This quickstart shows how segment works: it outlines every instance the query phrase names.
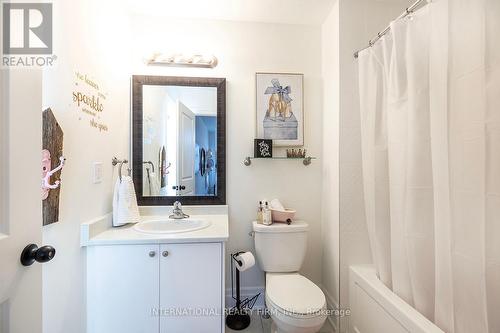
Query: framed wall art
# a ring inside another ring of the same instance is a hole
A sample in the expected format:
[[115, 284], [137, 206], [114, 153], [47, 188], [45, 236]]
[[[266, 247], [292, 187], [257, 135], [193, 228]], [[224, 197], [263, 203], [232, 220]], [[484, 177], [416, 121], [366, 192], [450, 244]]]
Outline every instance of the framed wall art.
[[256, 120], [257, 124], [256, 137], [266, 139], [272, 140], [275, 146], [304, 146], [304, 115], [303, 74], [279, 73], [256, 73]]

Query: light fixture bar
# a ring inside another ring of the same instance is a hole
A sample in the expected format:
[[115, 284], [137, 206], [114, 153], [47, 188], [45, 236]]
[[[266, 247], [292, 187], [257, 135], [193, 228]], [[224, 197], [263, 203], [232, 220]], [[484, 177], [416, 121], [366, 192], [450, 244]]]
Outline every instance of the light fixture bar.
[[218, 62], [217, 58], [212, 55], [208, 56], [199, 54], [191, 54], [193, 55], [179, 53], [166, 55], [166, 54], [157, 53], [150, 58], [145, 61], [149, 65], [156, 65], [178, 67], [188, 67], [209, 68], [213, 68], [217, 66]]

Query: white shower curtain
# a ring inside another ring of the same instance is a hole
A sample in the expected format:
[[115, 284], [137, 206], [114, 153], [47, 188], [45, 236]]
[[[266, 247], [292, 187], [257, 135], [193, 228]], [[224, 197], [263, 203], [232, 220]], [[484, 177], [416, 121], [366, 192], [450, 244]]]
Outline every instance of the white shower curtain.
[[363, 172], [366, 217], [374, 263], [381, 280], [396, 293], [446, 332], [465, 333], [500, 333], [500, 190], [500, 0], [435, 0], [408, 18], [393, 22], [389, 33], [373, 46], [359, 54], [359, 71]]

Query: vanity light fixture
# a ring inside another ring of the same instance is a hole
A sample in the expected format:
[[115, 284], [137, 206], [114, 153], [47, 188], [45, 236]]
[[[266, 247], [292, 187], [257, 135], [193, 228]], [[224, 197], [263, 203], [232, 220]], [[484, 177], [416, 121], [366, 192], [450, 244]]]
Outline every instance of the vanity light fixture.
[[149, 65], [161, 65], [165, 66], [186, 67], [191, 67], [212, 68], [217, 67], [218, 61], [216, 57], [212, 55], [190, 54], [174, 53], [176, 54], [168, 54], [156, 53], [150, 58], [145, 62]]

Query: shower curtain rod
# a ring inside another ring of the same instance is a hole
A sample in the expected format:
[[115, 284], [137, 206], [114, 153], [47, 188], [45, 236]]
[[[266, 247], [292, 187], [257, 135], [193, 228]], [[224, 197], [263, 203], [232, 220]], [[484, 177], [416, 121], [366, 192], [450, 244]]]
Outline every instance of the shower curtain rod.
[[[374, 45], [379, 39], [390, 31], [390, 25], [389, 24], [383, 31], [379, 32], [378, 33], [373, 39], [369, 40], [369, 45], [361, 49], [357, 50], [354, 54], [354, 58], [358, 58], [360, 52]], [[430, 2], [430, 0], [417, 0], [417, 1], [407, 8], [406, 9], [402, 14], [395, 19], [395, 21], [403, 18], [411, 14], [421, 5], [425, 2]]]

